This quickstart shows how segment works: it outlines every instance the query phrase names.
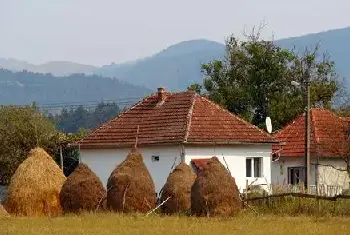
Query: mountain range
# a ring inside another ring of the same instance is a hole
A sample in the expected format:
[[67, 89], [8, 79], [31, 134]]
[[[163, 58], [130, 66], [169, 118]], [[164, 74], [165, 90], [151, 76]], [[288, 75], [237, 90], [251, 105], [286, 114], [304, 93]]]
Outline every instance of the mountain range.
[[116, 79], [96, 75], [74, 74], [64, 77], [55, 77], [50, 74], [42, 74], [25, 71], [17, 72], [13, 72], [8, 70], [0, 69], [0, 104], [12, 104], [19, 105], [30, 104], [35, 101], [41, 107], [45, 107], [50, 111], [54, 111], [66, 106], [73, 107], [82, 105], [91, 107], [102, 101], [114, 102], [122, 107], [133, 104], [152, 91], [142, 86], [133, 85]]
[[100, 68], [90, 65], [86, 65], [67, 61], [51, 61], [47, 63], [37, 65], [29, 63], [25, 61], [22, 61], [10, 58], [8, 59], [0, 58], [0, 68], [10, 70], [16, 72], [26, 70], [32, 72], [45, 74], [50, 73], [55, 76], [67, 76], [71, 74], [77, 73], [92, 74]]
[[[27, 62], [10, 59], [0, 59], [0, 67], [17, 72], [14, 77], [21, 77], [17, 84], [24, 84], [31, 87], [31, 80], [35, 80], [37, 85], [43, 85], [28, 89], [28, 98], [49, 101], [54, 100], [58, 102], [72, 100], [84, 100], [88, 98], [84, 95], [80, 96], [68, 92], [70, 98], [64, 98], [68, 94], [53, 86], [61, 86], [65, 89], [72, 90], [83, 93], [82, 89], [87, 89], [86, 92], [93, 94], [94, 99], [110, 98], [111, 99], [141, 96], [155, 90], [158, 87], [163, 86], [172, 91], [184, 90], [189, 85], [194, 82], [201, 83], [203, 79], [201, 71], [201, 64], [216, 59], [223, 59], [225, 55], [225, 45], [217, 42], [201, 39], [181, 42], [171, 46], [151, 56], [123, 64], [112, 64], [99, 67], [65, 61], [54, 61], [39, 65], [31, 64]], [[344, 80], [350, 92], [350, 69], [347, 65], [350, 58], [350, 27], [338, 29], [274, 41], [280, 46], [286, 48], [294, 48], [300, 51], [304, 50], [306, 46], [313, 47], [319, 42], [321, 52], [327, 52], [335, 62], [337, 71]], [[17, 103], [26, 100], [26, 93], [22, 93], [23, 100], [13, 100], [15, 96], [4, 98], [4, 89], [8, 89], [8, 84], [1, 80], [0, 89], [2, 101]], [[45, 82], [38, 73], [51, 73], [49, 80]], [[74, 76], [77, 72], [90, 75], [83, 78]], [[29, 91], [30, 89], [38, 93], [33, 97]], [[23, 70], [34, 72], [24, 74], [18, 72]], [[20, 90], [12, 90], [12, 95], [17, 94]], [[40, 94], [46, 94], [45, 100]], [[45, 92], [39, 89], [46, 89]], [[112, 79], [103, 77], [111, 77]]]

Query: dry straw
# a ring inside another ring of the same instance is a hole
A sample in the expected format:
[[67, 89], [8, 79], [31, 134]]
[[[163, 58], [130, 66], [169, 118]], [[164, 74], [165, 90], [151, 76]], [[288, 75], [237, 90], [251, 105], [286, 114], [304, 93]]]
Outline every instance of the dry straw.
[[111, 174], [108, 180], [107, 187], [107, 205], [109, 209], [118, 212], [136, 212], [145, 213], [155, 207], [156, 201], [155, 186], [151, 176], [145, 164], [144, 164], [142, 155], [134, 149], [128, 155], [124, 161], [119, 165], [116, 168]]
[[161, 197], [161, 201], [165, 201], [169, 197], [168, 201], [161, 207], [163, 213], [167, 214], [182, 213], [189, 211], [191, 208], [191, 188], [196, 178], [196, 174], [192, 171], [190, 166], [183, 162], [183, 163], [179, 164], [169, 176], [165, 185], [164, 185]]
[[216, 157], [212, 157], [208, 162], [201, 173], [200, 173], [192, 187], [191, 194], [191, 208], [193, 213], [198, 216], [228, 216], [236, 214], [241, 208], [241, 203], [237, 186], [234, 179], [224, 166], [220, 162]]
[[48, 154], [46, 151], [41, 148], [36, 148], [31, 150], [28, 157], [18, 168], [12, 178], [10, 183], [7, 197], [5, 200], [5, 206], [9, 213], [20, 216], [40, 216], [45, 215], [52, 216], [59, 215], [63, 212], [59, 200], [59, 194], [63, 184], [66, 179], [62, 171], [52, 158]]
[[90, 212], [95, 211], [99, 204], [99, 203], [106, 193], [102, 183], [95, 173], [85, 164], [81, 163], [78, 166], [67, 179], [62, 188], [60, 195], [60, 201], [62, 206], [65, 213], [77, 213], [85, 211]]
[[0, 218], [6, 217], [10, 216], [9, 215], [3, 206], [0, 204]]

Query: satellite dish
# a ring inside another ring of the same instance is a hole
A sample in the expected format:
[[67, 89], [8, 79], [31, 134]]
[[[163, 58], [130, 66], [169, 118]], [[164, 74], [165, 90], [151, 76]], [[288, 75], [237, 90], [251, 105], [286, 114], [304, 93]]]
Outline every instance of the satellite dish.
[[268, 132], [268, 133], [272, 133], [272, 125], [271, 118], [269, 117], [267, 117], [265, 122], [266, 124], [266, 128]]

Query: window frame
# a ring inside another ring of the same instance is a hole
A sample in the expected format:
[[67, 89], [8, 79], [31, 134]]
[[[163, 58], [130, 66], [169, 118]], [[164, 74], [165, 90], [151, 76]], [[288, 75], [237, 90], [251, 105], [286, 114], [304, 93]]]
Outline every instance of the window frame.
[[[263, 170], [263, 157], [246, 157], [245, 165], [246, 173], [246, 178], [262, 178], [264, 177]], [[247, 162], [250, 161], [250, 173], [248, 176], [247, 166]], [[258, 174], [256, 171], [256, 162], [258, 162]]]
[[151, 158], [152, 162], [159, 162], [160, 160], [160, 156], [158, 155], [152, 155]]

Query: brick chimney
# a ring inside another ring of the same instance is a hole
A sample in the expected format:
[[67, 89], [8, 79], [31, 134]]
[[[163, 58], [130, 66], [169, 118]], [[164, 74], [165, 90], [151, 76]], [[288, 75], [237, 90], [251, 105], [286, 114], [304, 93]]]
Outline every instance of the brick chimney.
[[167, 96], [165, 88], [161, 87], [159, 88], [158, 89], [158, 102], [164, 102], [164, 100], [165, 100]]

